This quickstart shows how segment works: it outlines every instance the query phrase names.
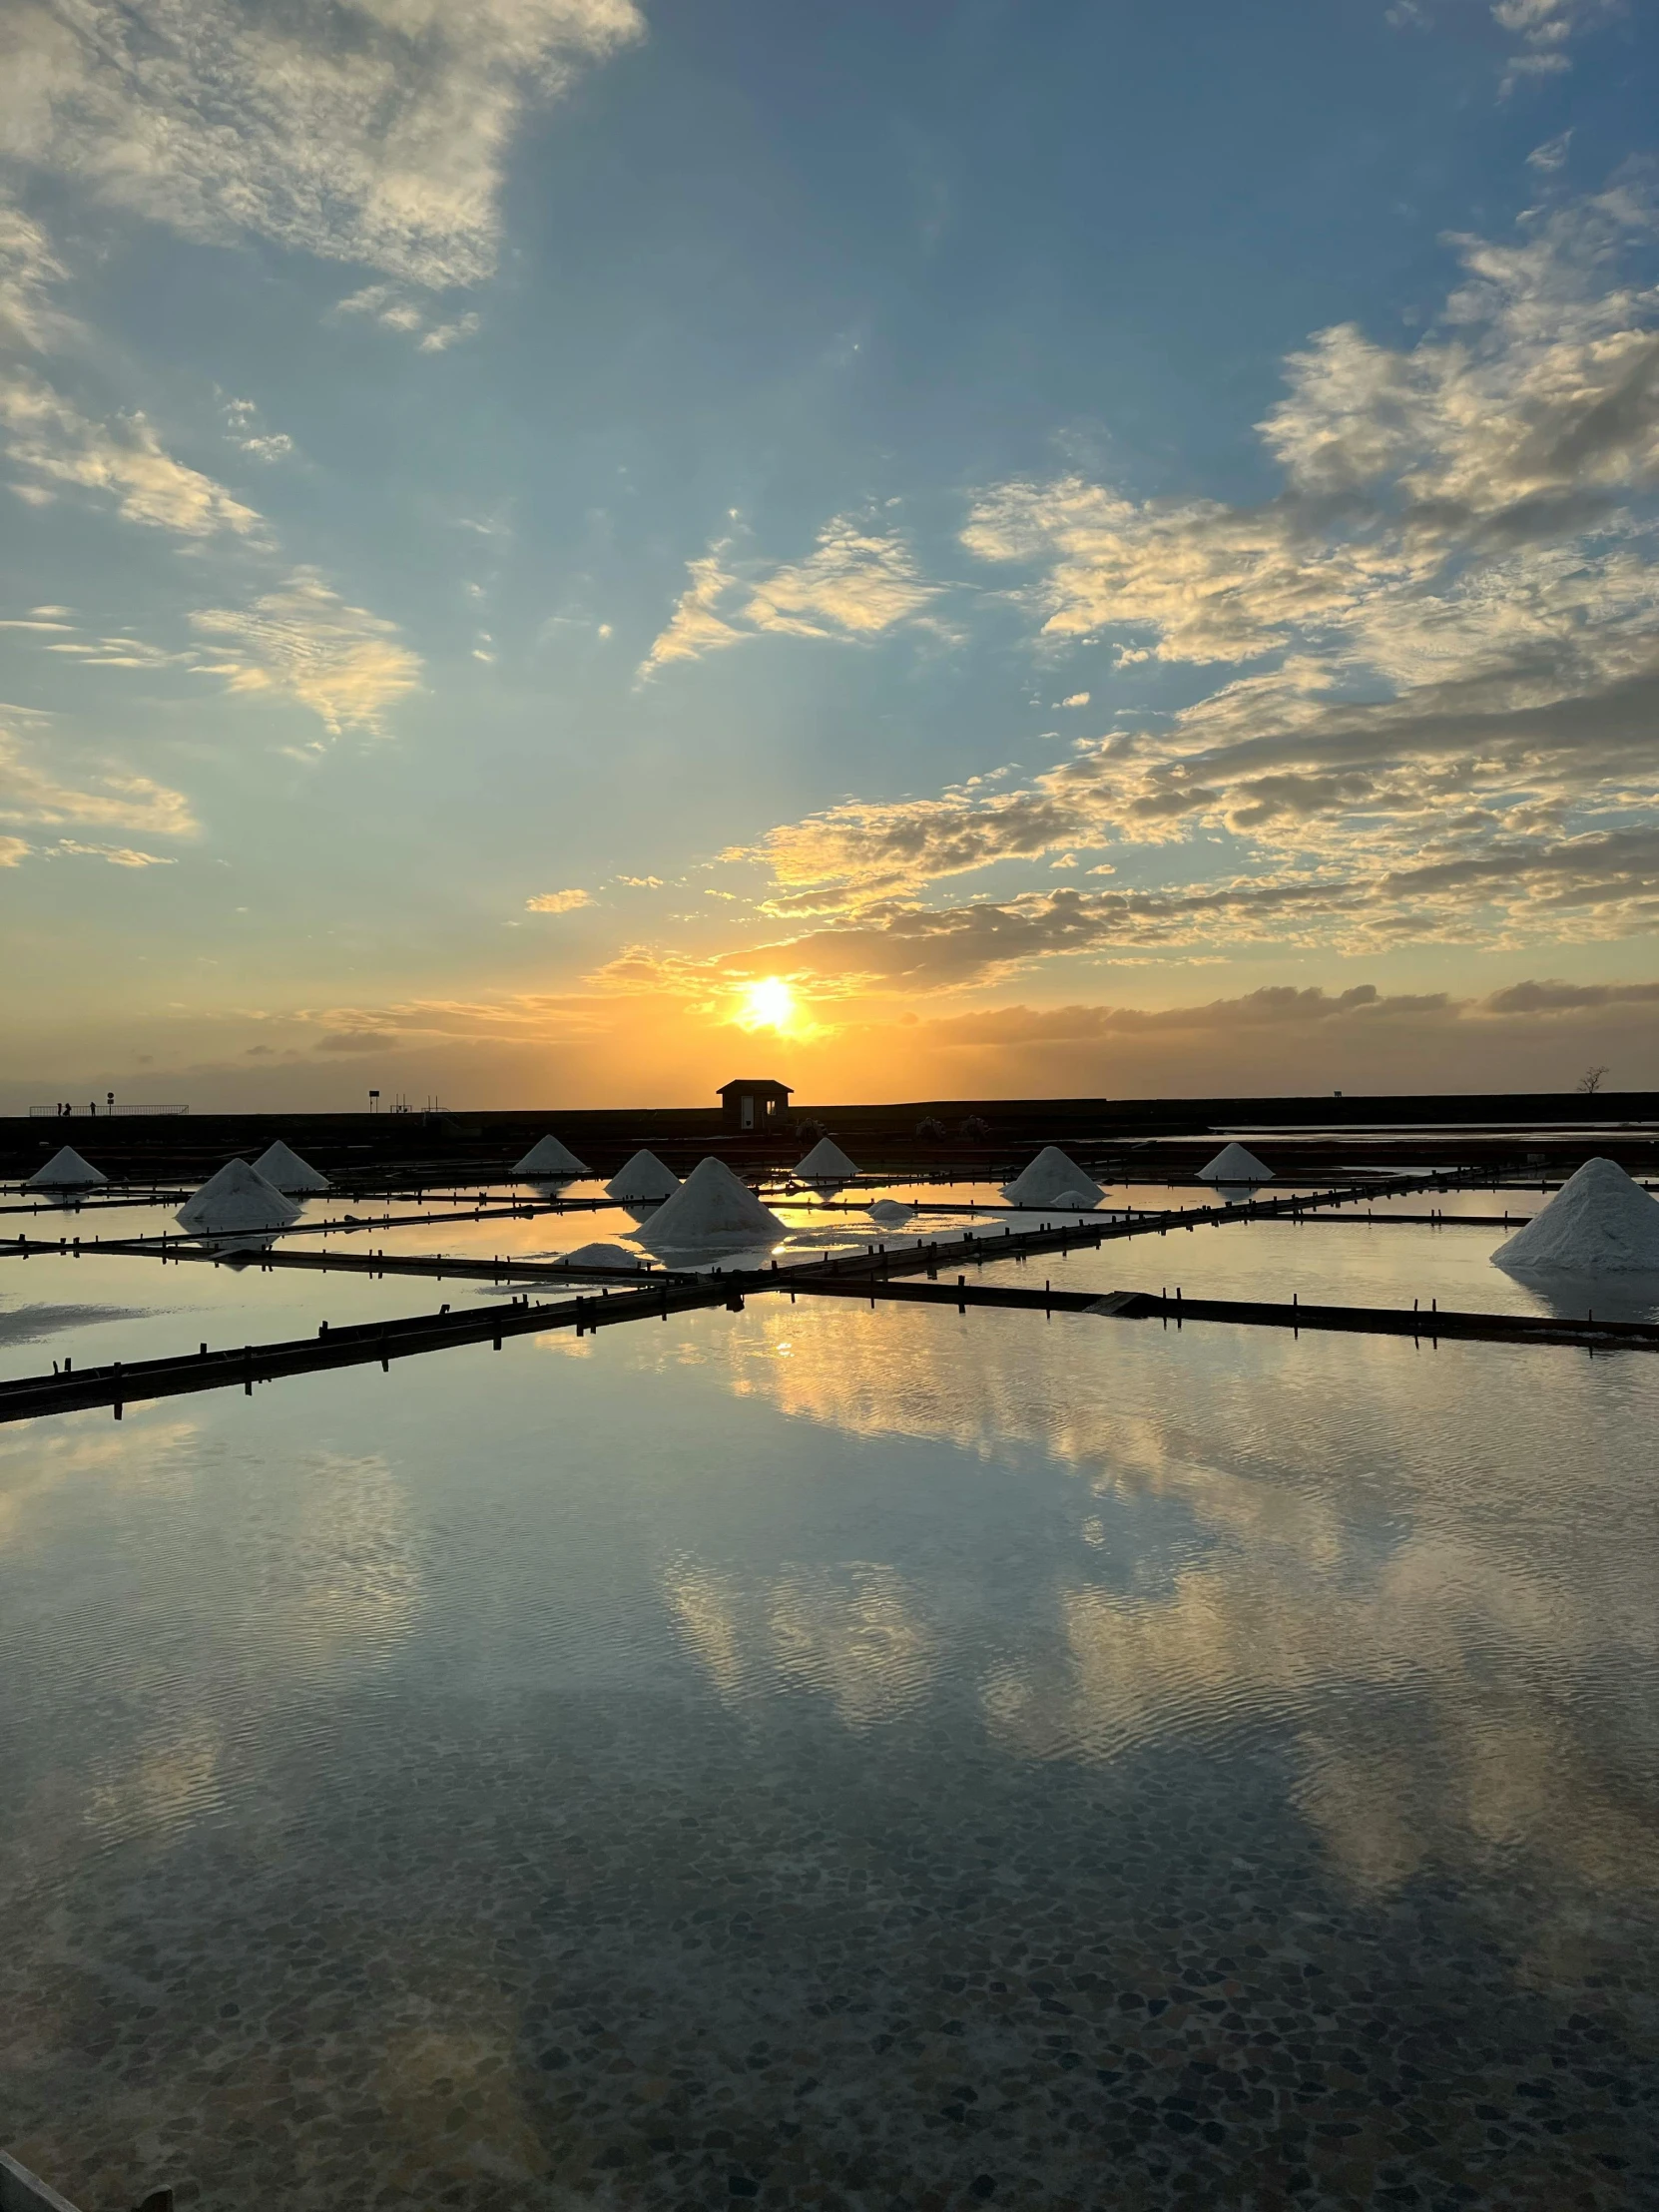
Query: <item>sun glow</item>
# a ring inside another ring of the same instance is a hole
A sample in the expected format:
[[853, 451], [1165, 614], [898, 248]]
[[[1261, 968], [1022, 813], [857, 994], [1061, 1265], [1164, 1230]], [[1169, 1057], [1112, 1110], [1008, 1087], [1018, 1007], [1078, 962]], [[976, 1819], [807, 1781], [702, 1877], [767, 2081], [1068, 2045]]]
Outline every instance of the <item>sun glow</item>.
[[768, 1027], [783, 1032], [795, 1025], [798, 1011], [796, 998], [791, 986], [780, 978], [770, 977], [749, 986], [740, 1020], [745, 1027]]

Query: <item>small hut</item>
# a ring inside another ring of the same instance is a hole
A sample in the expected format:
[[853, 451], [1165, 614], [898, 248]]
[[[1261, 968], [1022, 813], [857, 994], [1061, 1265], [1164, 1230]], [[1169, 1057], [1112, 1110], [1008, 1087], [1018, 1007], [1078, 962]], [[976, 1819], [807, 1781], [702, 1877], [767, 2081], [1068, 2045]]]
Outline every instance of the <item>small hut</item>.
[[737, 1079], [719, 1088], [725, 1123], [729, 1129], [747, 1132], [779, 1128], [788, 1110], [793, 1088], [771, 1079]]

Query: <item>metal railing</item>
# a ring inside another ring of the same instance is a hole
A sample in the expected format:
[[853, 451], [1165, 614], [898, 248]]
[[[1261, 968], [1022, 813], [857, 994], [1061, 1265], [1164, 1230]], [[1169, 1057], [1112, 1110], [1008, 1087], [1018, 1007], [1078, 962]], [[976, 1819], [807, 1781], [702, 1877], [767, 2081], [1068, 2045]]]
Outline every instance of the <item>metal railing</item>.
[[115, 1103], [97, 1106], [90, 1115], [79, 1107], [73, 1107], [68, 1115], [62, 1114], [57, 1106], [31, 1106], [28, 1117], [60, 1119], [117, 1118], [127, 1116], [187, 1116], [190, 1110], [188, 1104]]

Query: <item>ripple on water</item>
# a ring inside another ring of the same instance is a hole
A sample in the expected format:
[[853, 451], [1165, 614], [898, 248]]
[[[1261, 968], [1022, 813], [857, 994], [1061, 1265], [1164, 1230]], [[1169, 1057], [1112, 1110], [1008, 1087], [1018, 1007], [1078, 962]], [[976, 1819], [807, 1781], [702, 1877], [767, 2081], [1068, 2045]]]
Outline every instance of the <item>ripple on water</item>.
[[602, 1337], [557, 1360], [530, 1343], [257, 1392], [0, 1434], [0, 1736], [10, 1799], [0, 1854], [8, 2140], [89, 2205], [176, 2180], [204, 2212], [270, 2200], [310, 2212], [361, 2200], [497, 2208], [705, 2202], [1095, 2202], [1104, 2170], [1126, 2204], [1421, 2201], [1621, 2211], [1655, 2157], [1659, 1783], [1659, 1524], [1644, 1448], [1657, 1401], [1647, 1366], [1471, 1347], [1424, 1351], [1007, 1316], [760, 1303]]

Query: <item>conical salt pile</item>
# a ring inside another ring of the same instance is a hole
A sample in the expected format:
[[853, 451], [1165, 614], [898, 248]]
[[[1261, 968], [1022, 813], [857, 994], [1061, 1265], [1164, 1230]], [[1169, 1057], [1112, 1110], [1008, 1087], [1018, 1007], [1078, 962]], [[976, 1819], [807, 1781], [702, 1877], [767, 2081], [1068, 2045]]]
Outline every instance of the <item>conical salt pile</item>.
[[69, 1190], [90, 1188], [107, 1184], [108, 1178], [88, 1162], [72, 1147], [64, 1146], [27, 1180], [23, 1188], [37, 1190]]
[[580, 1247], [562, 1256], [562, 1264], [566, 1266], [634, 1272], [638, 1272], [642, 1264], [639, 1255], [615, 1243], [595, 1242]]
[[515, 1165], [511, 1172], [515, 1176], [533, 1179], [566, 1180], [588, 1175], [587, 1166], [552, 1134], [548, 1134], [536, 1143]]
[[915, 1208], [904, 1202], [884, 1198], [872, 1204], [867, 1209], [870, 1219], [882, 1228], [895, 1228], [909, 1221], [914, 1216]]
[[1536, 1216], [1492, 1255], [1493, 1264], [1507, 1270], [1568, 1272], [1580, 1275], [1649, 1272], [1659, 1273], [1659, 1205], [1616, 1162], [1596, 1157], [1578, 1169]]
[[1242, 1144], [1231, 1142], [1199, 1171], [1199, 1179], [1220, 1184], [1252, 1185], [1275, 1180], [1274, 1173]]
[[797, 1179], [804, 1182], [839, 1184], [857, 1176], [859, 1170], [842, 1149], [827, 1136], [820, 1140], [794, 1170]]
[[711, 1156], [700, 1162], [678, 1191], [661, 1206], [642, 1235], [642, 1241], [655, 1245], [691, 1247], [718, 1241], [770, 1242], [785, 1233], [785, 1226], [721, 1160]]
[[1062, 1193], [1082, 1194], [1088, 1205], [1093, 1206], [1106, 1194], [1062, 1151], [1053, 1145], [1044, 1148], [1017, 1178], [1003, 1189], [1003, 1196], [1012, 1204], [1019, 1206], [1042, 1206], [1054, 1204]]
[[605, 1187], [607, 1195], [621, 1202], [647, 1204], [668, 1199], [681, 1187], [679, 1179], [649, 1149], [641, 1149], [634, 1154]]
[[301, 1208], [276, 1189], [247, 1161], [237, 1157], [219, 1170], [179, 1211], [175, 1219], [193, 1235], [218, 1235], [268, 1232], [286, 1227], [298, 1218]]
[[314, 1194], [327, 1192], [331, 1187], [327, 1179], [280, 1140], [276, 1140], [254, 1163], [255, 1170], [277, 1191], [288, 1194]]
[[1100, 1196], [1098, 1192], [1092, 1197], [1080, 1190], [1070, 1189], [1058, 1192], [1052, 1200], [1045, 1202], [1062, 1211], [1081, 1211], [1092, 1210], [1098, 1205]]

